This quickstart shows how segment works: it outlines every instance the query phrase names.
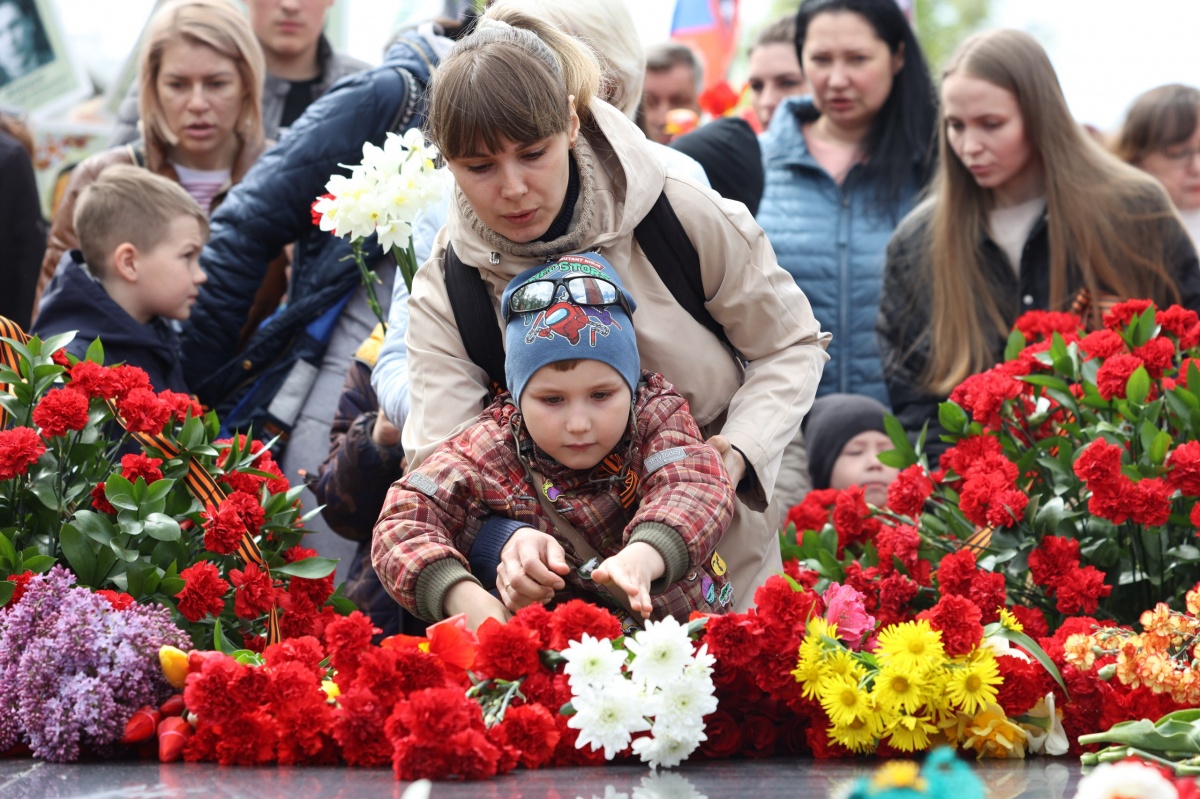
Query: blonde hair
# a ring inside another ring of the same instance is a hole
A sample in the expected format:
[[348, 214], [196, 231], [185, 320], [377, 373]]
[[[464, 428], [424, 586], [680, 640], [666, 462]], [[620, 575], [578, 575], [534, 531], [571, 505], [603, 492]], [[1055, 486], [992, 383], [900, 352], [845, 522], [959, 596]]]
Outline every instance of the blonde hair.
[[130, 165], [116, 165], [106, 168], [81, 194], [74, 210], [74, 224], [85, 261], [95, 277], [103, 277], [108, 267], [108, 259], [115, 249], [125, 243], [131, 243], [142, 253], [152, 250], [166, 238], [171, 224], [180, 217], [190, 217], [197, 221], [206, 239], [209, 231], [208, 219], [194, 199], [177, 183], [143, 168]]
[[429, 88], [428, 136], [448, 159], [457, 159], [476, 153], [481, 145], [490, 153], [501, 149], [505, 140], [525, 144], [566, 131], [570, 123], [569, 95], [573, 95], [576, 110], [583, 125], [591, 124], [590, 104], [599, 92], [602, 71], [595, 55], [587, 45], [556, 29], [553, 25], [519, 9], [516, 3], [500, 2], [491, 6], [479, 20], [473, 33], [456, 43], [435, 74]]
[[1129, 164], [1137, 165], [1148, 155], [1185, 142], [1193, 136], [1200, 123], [1200, 90], [1180, 84], [1168, 84], [1150, 90], [1140, 95], [1130, 107], [1113, 148], [1117, 157]]
[[178, 137], [167, 125], [158, 94], [157, 83], [164, 52], [168, 46], [182, 43], [206, 46], [235, 63], [245, 96], [235, 130], [243, 145], [259, 145], [263, 141], [262, 90], [266, 70], [263, 52], [246, 17], [238, 7], [228, 0], [172, 0], [160, 8], [148, 23], [139, 59], [139, 106], [144, 138], [164, 150], [178, 143]]
[[641, 98], [646, 68], [645, 52], [627, 3], [610, 0], [513, 0], [514, 7], [555, 24], [565, 32], [590, 46], [601, 65], [603, 73], [599, 96], [631, 118], [635, 118]]
[[[983, 80], [1011, 93], [1017, 100], [1027, 140], [1043, 173], [1048, 215], [1049, 265], [1049, 305], [1052, 310], [1068, 310], [1074, 297], [1067, 293], [1082, 285], [1096, 298], [1103, 294], [1155, 299], [1159, 304], [1177, 302], [1180, 295], [1165, 270], [1161, 225], [1147, 224], [1174, 215], [1167, 197], [1156, 181], [1107, 154], [1072, 118], [1054, 70], [1043, 48], [1030, 35], [1014, 30], [994, 30], [966, 39], [951, 56], [942, 76], [963, 75]], [[1006, 336], [1012, 320], [1006, 320], [988, 282], [981, 244], [993, 194], [980, 187], [950, 147], [944, 115], [939, 126], [939, 166], [930, 192], [935, 201], [929, 231], [930, 357], [921, 382], [933, 393], [945, 395], [965, 377], [993, 366], [995, 341]]]

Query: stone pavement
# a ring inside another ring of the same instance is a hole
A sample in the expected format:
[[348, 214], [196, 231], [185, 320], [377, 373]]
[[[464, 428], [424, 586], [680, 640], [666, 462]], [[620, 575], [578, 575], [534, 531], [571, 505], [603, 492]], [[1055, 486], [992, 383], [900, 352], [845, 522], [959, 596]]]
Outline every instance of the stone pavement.
[[[406, 784], [395, 782], [389, 770], [287, 767], [251, 768], [220, 767], [210, 764], [164, 764], [141, 762], [56, 765], [28, 759], [0, 761], [0, 799], [152, 799], [182, 797], [233, 799], [400, 799]], [[835, 785], [871, 772], [875, 761], [815, 761], [808, 758], [701, 762], [653, 775], [644, 767], [634, 765], [515, 772], [492, 781], [480, 783], [434, 783], [431, 799], [699, 799], [808, 799], [824, 799]], [[1077, 758], [1033, 758], [1027, 761], [984, 761], [977, 770], [988, 786], [989, 799], [1071, 799], [1081, 772]]]

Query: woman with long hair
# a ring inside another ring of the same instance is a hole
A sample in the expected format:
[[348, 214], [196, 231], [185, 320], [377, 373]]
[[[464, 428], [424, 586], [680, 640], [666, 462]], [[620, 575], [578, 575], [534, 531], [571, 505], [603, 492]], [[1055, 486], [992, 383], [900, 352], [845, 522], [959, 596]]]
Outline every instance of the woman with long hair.
[[105, 169], [114, 164], [137, 164], [180, 183], [209, 215], [232, 185], [238, 183], [265, 148], [262, 126], [261, 95], [265, 67], [262, 50], [243, 12], [229, 0], [174, 0], [160, 7], [148, 25], [139, 58], [139, 93], [142, 141], [101, 152], [83, 161], [73, 171], [62, 200], [55, 213], [38, 286], [38, 298], [65, 253], [79, 245], [72, 221], [76, 202], [81, 192]]
[[[862, 394], [887, 404], [874, 328], [887, 243], [894, 229], [914, 205], [931, 171], [936, 109], [935, 90], [917, 40], [894, 0], [805, 0], [796, 17], [795, 46], [812, 94], [785, 99], [775, 112], [771, 126], [761, 137], [766, 189], [756, 218], [770, 238], [779, 261], [811, 300], [815, 315], [833, 335], [830, 356], [818, 393]], [[778, 487], [786, 504], [798, 502], [807, 488], [803, 443], [799, 437], [786, 450]]]
[[936, 407], [960, 381], [1001, 361], [1009, 329], [1020, 314], [1035, 309], [1078, 312], [1092, 326], [1115, 300], [1149, 297], [1161, 306], [1177, 303], [1200, 310], [1200, 267], [1194, 250], [1165, 192], [1155, 180], [1106, 153], [1071, 116], [1056, 75], [1044, 50], [1027, 33], [1000, 29], [969, 38], [952, 54], [944, 73], [939, 144], [940, 163], [928, 200], [906, 218], [889, 243], [878, 328], [892, 409], [913, 436], [928, 422], [930, 452], [941, 454]]
[[[749, 607], [756, 587], [779, 568], [775, 509], [768, 510], [780, 453], [811, 403], [828, 343], [799, 288], [775, 262], [765, 236], [741, 204], [730, 202], [684, 178], [668, 174], [631, 120], [598, 97], [602, 70], [590, 47], [503, 1], [488, 8], [472, 34], [459, 41], [442, 62], [430, 88], [428, 134], [441, 150], [456, 183], [449, 221], [413, 282], [407, 338], [412, 406], [402, 436], [410, 468], [420, 464], [436, 446], [474, 421], [488, 400], [490, 379], [468, 353], [468, 340], [483, 332], [502, 342], [499, 310], [503, 291], [513, 277], [560, 254], [601, 250], [638, 304], [636, 327], [643, 368], [663, 373], [688, 400], [693, 415], [722, 455], [731, 481], [741, 489], [733, 523], [718, 547], [735, 589], [731, 607]], [[562, 544], [548, 534], [517, 524], [501, 550], [496, 584], [509, 609], [548, 599], [562, 582], [554, 568], [565, 568]], [[664, 201], [696, 255], [697, 297], [718, 330], [699, 321], [664, 284], [646, 252], [655, 246], [636, 229]], [[446, 276], [463, 273], [483, 291], [494, 313], [476, 333], [459, 328]], [[456, 572], [478, 613], [503, 616], [506, 611], [462, 570]], [[396, 571], [387, 533], [378, 528], [372, 558], [385, 585]], [[454, 614], [451, 589], [444, 611]]]
[[1200, 241], [1200, 148], [1200, 89], [1178, 84], [1169, 84], [1152, 89], [1139, 96], [1130, 107], [1114, 144], [1114, 152], [1122, 160], [1150, 174], [1163, 184], [1195, 243]]

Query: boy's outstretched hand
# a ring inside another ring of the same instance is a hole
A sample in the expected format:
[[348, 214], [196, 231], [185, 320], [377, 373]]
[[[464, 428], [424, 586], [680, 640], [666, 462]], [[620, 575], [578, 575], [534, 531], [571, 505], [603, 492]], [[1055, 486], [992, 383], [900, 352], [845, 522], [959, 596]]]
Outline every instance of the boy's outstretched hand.
[[506, 606], [473, 580], [461, 580], [448, 589], [443, 600], [443, 609], [446, 616], [450, 617], [463, 612], [466, 616], [467, 625], [473, 632], [489, 617], [505, 623], [511, 616]]
[[628, 595], [633, 613], [640, 613], [643, 619], [649, 618], [652, 611], [650, 584], [665, 573], [665, 562], [656, 548], [644, 542], [633, 542], [616, 555], [606, 559], [592, 572], [591, 579], [599, 584], [618, 588]]

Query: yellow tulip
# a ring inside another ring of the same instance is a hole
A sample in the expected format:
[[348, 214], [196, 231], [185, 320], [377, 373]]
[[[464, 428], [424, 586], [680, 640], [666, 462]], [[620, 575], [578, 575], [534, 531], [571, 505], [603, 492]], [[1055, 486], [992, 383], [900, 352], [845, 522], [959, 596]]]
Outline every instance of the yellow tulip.
[[188, 654], [173, 646], [166, 645], [161, 647], [159, 653], [160, 662], [165, 677], [172, 687], [181, 690], [184, 686], [188, 672]]

